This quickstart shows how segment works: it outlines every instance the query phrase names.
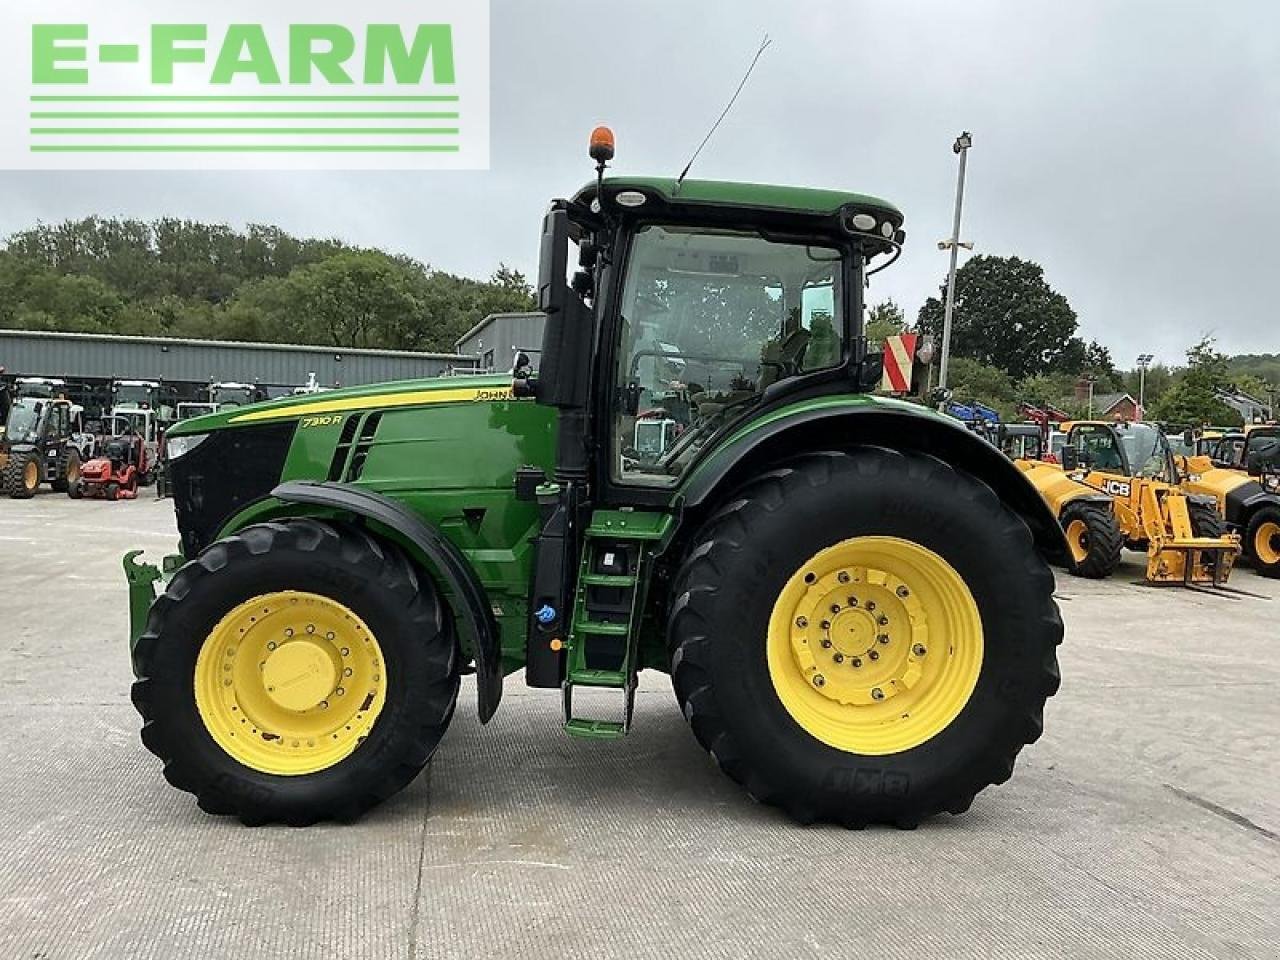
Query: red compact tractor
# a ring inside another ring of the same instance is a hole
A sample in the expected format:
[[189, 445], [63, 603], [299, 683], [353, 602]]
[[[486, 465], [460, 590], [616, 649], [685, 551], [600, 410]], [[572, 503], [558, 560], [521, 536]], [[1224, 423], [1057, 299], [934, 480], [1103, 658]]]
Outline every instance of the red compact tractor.
[[136, 498], [140, 477], [139, 467], [143, 456], [143, 438], [138, 435], [124, 435], [110, 438], [105, 444], [103, 454], [81, 465], [79, 480], [68, 488], [68, 495], [74, 499], [85, 497], [101, 497], [109, 500], [132, 499]]

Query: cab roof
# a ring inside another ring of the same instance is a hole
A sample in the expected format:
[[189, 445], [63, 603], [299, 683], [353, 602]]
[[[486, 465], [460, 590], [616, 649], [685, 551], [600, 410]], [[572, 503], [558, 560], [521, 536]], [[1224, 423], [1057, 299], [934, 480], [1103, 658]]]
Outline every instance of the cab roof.
[[[670, 205], [687, 205], [728, 206], [785, 212], [803, 215], [830, 216], [847, 207], [876, 210], [889, 214], [900, 224], [902, 215], [898, 208], [887, 201], [867, 194], [818, 188], [725, 181], [687, 179], [680, 183], [674, 178], [648, 177], [607, 177], [604, 182], [607, 192], [629, 190], [655, 195]], [[579, 190], [573, 199], [578, 202], [588, 202], [595, 196], [596, 183], [592, 181]]]

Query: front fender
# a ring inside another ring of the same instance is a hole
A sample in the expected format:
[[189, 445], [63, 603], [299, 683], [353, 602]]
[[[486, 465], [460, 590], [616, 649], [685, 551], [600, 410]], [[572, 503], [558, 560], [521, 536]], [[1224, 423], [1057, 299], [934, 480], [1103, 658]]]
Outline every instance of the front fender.
[[278, 485], [270, 495], [279, 501], [330, 508], [375, 522], [394, 531], [410, 544], [455, 600], [453, 614], [471, 643], [477, 679], [478, 712], [481, 722], [486, 724], [496, 711], [502, 695], [502, 662], [499, 630], [482, 585], [463, 553], [439, 531], [399, 502], [360, 487], [344, 483], [295, 481]]
[[693, 472], [681, 493], [685, 508], [693, 510], [713, 503], [766, 464], [808, 450], [855, 445], [871, 445], [930, 454], [986, 483], [996, 495], [1026, 523], [1042, 553], [1052, 560], [1063, 557], [1067, 546], [1057, 518], [1026, 476], [994, 446], [974, 435], [957, 421], [904, 402], [861, 396], [812, 401], [769, 413], [732, 436]]

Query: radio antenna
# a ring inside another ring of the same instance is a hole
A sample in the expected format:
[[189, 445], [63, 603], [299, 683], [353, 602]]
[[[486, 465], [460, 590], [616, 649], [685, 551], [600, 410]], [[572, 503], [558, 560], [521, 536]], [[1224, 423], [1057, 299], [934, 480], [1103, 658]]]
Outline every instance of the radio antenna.
[[677, 191], [701, 152], [732, 108], [748, 81], [760, 58], [771, 42], [767, 33], [763, 36], [762, 41], [739, 84], [726, 106], [696, 149], [677, 179], [676, 185]]

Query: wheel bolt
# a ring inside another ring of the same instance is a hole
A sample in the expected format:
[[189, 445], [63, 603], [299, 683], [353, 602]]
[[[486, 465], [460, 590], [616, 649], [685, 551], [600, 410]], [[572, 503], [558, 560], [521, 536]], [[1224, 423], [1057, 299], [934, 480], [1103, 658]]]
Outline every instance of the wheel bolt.
[[877, 661], [879, 658], [879, 654], [876, 650], [869, 651], [868, 657], [873, 661]]
[[[795, 623], [797, 627], [802, 629], [808, 627], [808, 622], [807, 617], [801, 616], [796, 619]], [[343, 654], [344, 656], [347, 652], [344, 647]]]
[[831, 614], [837, 614], [840, 612], [840, 608], [839, 604], [832, 604], [831, 609]]
[[308, 624], [305, 631], [309, 634], [315, 634], [315, 628], [314, 624]]
[[291, 628], [287, 628], [284, 632], [286, 638], [290, 638], [290, 637], [294, 636], [295, 631]]
[[820, 674], [816, 674], [813, 678], [813, 684], [818, 687], [825, 685], [825, 680], [824, 676]]
[[333, 641], [335, 638], [335, 634], [331, 631], [326, 634], [326, 639], [329, 641]]
[[278, 647], [274, 640], [267, 643], [267, 650], [274, 650]]
[[820, 628], [825, 631], [829, 629], [831, 625], [829, 621], [823, 620], [820, 624]]
[[886, 634], [881, 634], [876, 637], [878, 642], [883, 645], [887, 645], [890, 641], [890, 637]]
[[319, 702], [319, 708], [323, 710], [328, 708], [329, 705], [327, 700]]
[[868, 601], [866, 604], [866, 609], [869, 611], [874, 611], [876, 608], [876, 603], [873, 601]]
[[854, 668], [860, 668], [862, 664], [862, 660], [858, 657], [854, 657], [851, 662]]
[[342, 687], [337, 687], [336, 691], [335, 691], [338, 696], [343, 696], [345, 693], [345, 689]]
[[847, 599], [848, 605], [851, 607], [857, 607], [859, 602], [857, 596], [849, 596]]
[[887, 626], [889, 622], [888, 616], [881, 615], [877, 621], [880, 626]]
[[833, 655], [834, 662], [838, 664], [844, 662], [844, 655], [838, 652]]
[[849, 573], [842, 571], [838, 573], [838, 582], [843, 583], [848, 583], [850, 579]]
[[829, 638], [825, 638], [821, 641], [821, 645], [824, 649], [828, 649], [832, 647], [832, 642]]
[[918, 657], [923, 657], [927, 652], [926, 647], [922, 644], [915, 644], [912, 649], [913, 654]]
[[340, 652], [343, 657], [349, 656], [350, 652], [348, 647], [343, 647]]
[[896, 590], [897, 596], [901, 598], [907, 598], [910, 594], [910, 592], [906, 586], [899, 586]]
[[871, 694], [874, 700], [883, 700], [885, 695], [882, 690], [878, 687], [872, 689]]

